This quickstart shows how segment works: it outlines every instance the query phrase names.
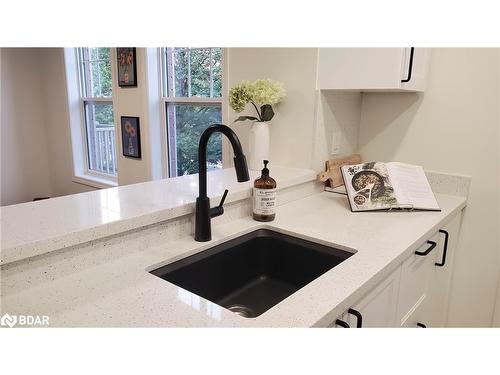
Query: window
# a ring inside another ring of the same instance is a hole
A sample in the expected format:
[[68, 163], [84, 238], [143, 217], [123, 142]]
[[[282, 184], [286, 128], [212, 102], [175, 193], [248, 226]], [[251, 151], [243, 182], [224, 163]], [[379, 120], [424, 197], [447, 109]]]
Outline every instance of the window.
[[80, 86], [80, 92], [83, 109], [83, 122], [85, 137], [85, 143], [87, 159], [86, 167], [88, 173], [98, 176], [116, 178], [117, 172], [117, 166], [115, 140], [115, 130], [113, 112], [112, 83], [111, 70], [111, 48], [77, 48]]
[[[222, 122], [223, 86], [223, 48], [163, 48], [161, 51], [162, 59], [163, 95], [167, 133], [169, 175], [172, 177], [182, 175], [198, 173], [198, 144], [201, 134], [210, 124]], [[210, 139], [207, 150], [207, 169], [212, 170], [222, 167], [222, 138], [220, 134], [215, 134]]]

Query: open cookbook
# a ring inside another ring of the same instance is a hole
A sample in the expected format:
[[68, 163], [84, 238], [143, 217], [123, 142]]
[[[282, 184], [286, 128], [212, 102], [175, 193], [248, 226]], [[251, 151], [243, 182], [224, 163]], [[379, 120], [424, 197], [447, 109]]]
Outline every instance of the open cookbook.
[[441, 211], [422, 167], [398, 162], [370, 162], [361, 164], [341, 166], [341, 171], [352, 212], [361, 211], [384, 210], [400, 209], [418, 210]]

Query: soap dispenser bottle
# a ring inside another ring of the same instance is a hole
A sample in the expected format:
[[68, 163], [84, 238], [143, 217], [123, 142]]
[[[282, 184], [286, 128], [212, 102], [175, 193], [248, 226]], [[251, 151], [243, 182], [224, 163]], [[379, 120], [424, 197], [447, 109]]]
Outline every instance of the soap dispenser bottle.
[[269, 169], [267, 168], [268, 160], [264, 160], [264, 167], [261, 172], [261, 176], [254, 181], [253, 198], [253, 216], [254, 220], [266, 222], [273, 221], [275, 217], [276, 191], [276, 187], [277, 185], [275, 180], [269, 176]]

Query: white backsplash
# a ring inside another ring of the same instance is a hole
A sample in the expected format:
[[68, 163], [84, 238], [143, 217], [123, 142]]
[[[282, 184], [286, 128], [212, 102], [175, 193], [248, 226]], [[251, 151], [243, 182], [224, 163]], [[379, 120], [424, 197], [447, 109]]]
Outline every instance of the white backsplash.
[[432, 171], [425, 171], [426, 175], [428, 179], [432, 189], [434, 193], [447, 194], [460, 196], [464, 197], [468, 197], [470, 186], [471, 180], [470, 176], [459, 175]]

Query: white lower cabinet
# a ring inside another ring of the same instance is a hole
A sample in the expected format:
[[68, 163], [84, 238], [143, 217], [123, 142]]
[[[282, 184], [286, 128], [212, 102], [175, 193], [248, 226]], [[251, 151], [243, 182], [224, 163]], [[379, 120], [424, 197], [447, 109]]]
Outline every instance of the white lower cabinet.
[[427, 308], [426, 304], [428, 301], [424, 293], [421, 298], [401, 320], [399, 326], [406, 328], [414, 328], [418, 327], [423, 328], [427, 328], [426, 313]]
[[[352, 327], [393, 327], [396, 320], [396, 310], [398, 294], [398, 285], [400, 277], [400, 268], [399, 268], [383, 281], [351, 308], [351, 313], [348, 312], [348, 324]], [[357, 312], [362, 320], [362, 324], [357, 324], [359, 320], [356, 316]]]
[[401, 275], [398, 302], [397, 315], [397, 326], [404, 326], [408, 317], [415, 311], [420, 311], [425, 305], [425, 301], [427, 297], [431, 276], [436, 263], [439, 241], [439, 235], [435, 234], [430, 238], [403, 262], [401, 269]]
[[460, 228], [461, 214], [458, 214], [445, 226], [427, 240], [394, 271], [367, 294], [335, 320], [329, 327], [343, 327], [347, 328], [364, 327], [406, 327], [410, 328], [425, 327], [446, 327], [450, 287], [453, 269], [454, 258]]
[[[448, 326], [447, 322], [449, 307], [450, 294], [455, 258], [457, 251], [462, 215], [458, 214], [446, 225], [440, 230], [439, 235], [440, 246], [437, 255], [437, 264], [433, 269], [430, 277], [428, 299], [424, 319], [427, 323], [429, 327], [444, 327]], [[445, 241], [448, 236], [448, 242]], [[445, 255], [444, 249], [447, 250]]]
[[438, 328], [447, 326], [448, 309], [452, 275], [462, 216], [461, 212], [453, 218], [430, 239], [438, 244], [428, 255], [419, 260], [412, 256], [405, 261], [402, 266], [398, 314], [402, 327], [421, 327]]
[[340, 316], [336, 320], [331, 326], [350, 328], [373, 327], [393, 327], [396, 323], [397, 301], [401, 267], [398, 268], [360, 300]]

